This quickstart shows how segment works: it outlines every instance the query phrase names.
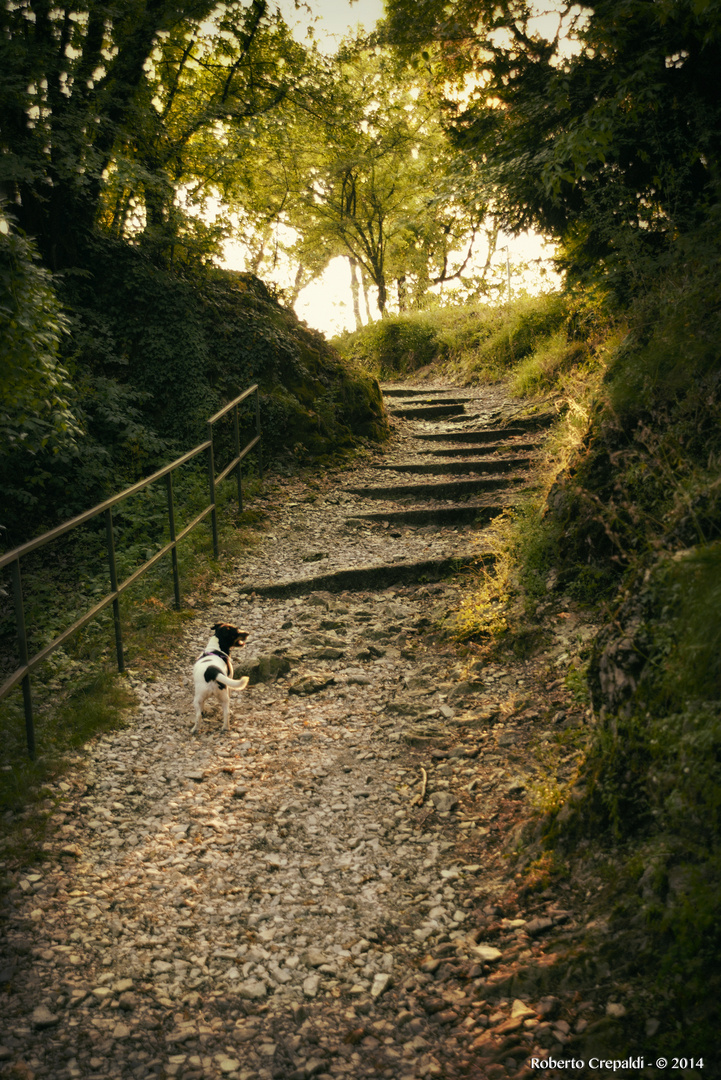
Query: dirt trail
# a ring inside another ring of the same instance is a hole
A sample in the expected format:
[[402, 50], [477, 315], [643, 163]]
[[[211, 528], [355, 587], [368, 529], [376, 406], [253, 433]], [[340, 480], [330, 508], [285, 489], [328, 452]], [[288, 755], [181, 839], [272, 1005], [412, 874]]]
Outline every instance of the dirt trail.
[[[583, 929], [551, 892], [518, 901], [508, 855], [515, 829], [528, 817], [528, 791], [551, 759], [560, 779], [574, 768], [573, 746], [558, 760], [558, 733], [583, 723], [563, 687], [566, 663], [590, 633], [569, 609], [548, 623], [552, 642], [541, 658], [511, 665], [481, 664], [438, 630], [438, 621], [456, 605], [460, 584], [444, 575], [483, 551], [481, 521], [521, 491], [537, 435], [504, 425], [515, 406], [498, 391], [463, 393], [462, 413], [400, 417], [390, 448], [349, 472], [331, 472], [310, 480], [274, 479], [254, 505], [267, 513], [268, 529], [248, 557], [230, 567], [210, 597], [192, 598], [199, 613], [186, 630], [187, 645], [151, 683], [131, 675], [139, 702], [124, 729], [92, 740], [54, 789], [46, 860], [33, 870], [9, 866], [15, 884], [2, 911], [0, 1074], [16, 1078], [164, 1077], [257, 1080], [382, 1076], [389, 1079], [531, 1076], [530, 1059], [560, 1052], [597, 1017], [600, 1005], [548, 994], [559, 941], [572, 945]], [[254, 683], [233, 701], [230, 733], [221, 734], [219, 712], [205, 717], [199, 737], [191, 737], [191, 665], [217, 619], [236, 622], [251, 633], [239, 665]], [[467, 478], [492, 482], [459, 489], [459, 460]]]

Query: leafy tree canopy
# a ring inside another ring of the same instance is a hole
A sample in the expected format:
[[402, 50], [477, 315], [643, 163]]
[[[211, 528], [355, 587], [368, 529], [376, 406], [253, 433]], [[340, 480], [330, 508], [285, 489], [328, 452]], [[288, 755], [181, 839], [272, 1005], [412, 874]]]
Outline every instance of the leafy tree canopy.
[[[55, 5], [46, 0], [4, 0], [0, 9], [0, 114], [4, 118], [0, 138], [0, 185], [16, 205], [21, 228], [38, 238], [43, 255], [55, 269], [73, 263], [81, 237], [101, 217], [122, 233], [130, 210], [140, 202], [149, 234], [168, 224], [175, 193], [188, 176], [223, 170], [219, 148], [225, 123], [264, 112], [280, 103], [297, 74], [291, 62], [298, 56], [284, 25], [265, 0], [226, 3], [220, 8], [211, 0], [125, 0], [109, 5], [91, 0]], [[110, 197], [110, 206], [103, 206], [103, 195]]]
[[457, 95], [452, 115], [455, 142], [483, 166], [496, 187], [498, 211], [504, 226], [517, 231], [535, 225], [567, 240], [569, 266], [580, 270], [600, 264], [607, 272], [623, 269], [626, 282], [634, 260], [657, 252], [679, 234], [695, 228], [718, 196], [721, 105], [717, 82], [721, 61], [721, 8], [711, 0], [604, 0], [588, 5], [566, 4], [543, 19], [540, 8], [518, 0], [455, 0], [449, 4], [439, 0], [388, 0], [384, 37], [406, 55], [430, 65], [438, 82], [465, 82], [466, 95]]
[[279, 224], [287, 226], [295, 239], [285, 243], [284, 253], [298, 263], [300, 285], [321, 271], [333, 255], [345, 255], [377, 289], [381, 312], [387, 307], [390, 284], [396, 284], [398, 307], [420, 304], [430, 286], [459, 278], [481, 238], [492, 248], [496, 234], [487, 219], [487, 196], [474, 163], [449, 145], [436, 95], [428, 92], [427, 80], [385, 51], [359, 40], [347, 40], [332, 60], [314, 56], [314, 73], [302, 92], [289, 95], [289, 107], [253, 123], [256, 136], [253, 159], [239, 157], [234, 179], [224, 194], [261, 238], [256, 263], [258, 267]]

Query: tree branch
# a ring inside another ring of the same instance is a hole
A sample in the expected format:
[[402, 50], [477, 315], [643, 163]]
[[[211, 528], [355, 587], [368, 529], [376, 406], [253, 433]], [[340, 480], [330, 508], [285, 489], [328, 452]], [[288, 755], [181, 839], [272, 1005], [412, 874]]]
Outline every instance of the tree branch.
[[261, 22], [267, 11], [267, 5], [266, 0], [253, 0], [252, 11], [252, 22], [250, 30], [244, 36], [242, 51], [230, 69], [221, 95], [221, 102], [224, 103], [229, 95], [234, 76], [241, 64], [247, 57], [258, 30]]
[[466, 257], [460, 267], [452, 274], [447, 274], [448, 252], [444, 252], [443, 268], [441, 274], [431, 280], [433, 284], [438, 284], [457, 279], [459, 279], [472, 257], [473, 247], [477, 234], [478, 226], [474, 225]]

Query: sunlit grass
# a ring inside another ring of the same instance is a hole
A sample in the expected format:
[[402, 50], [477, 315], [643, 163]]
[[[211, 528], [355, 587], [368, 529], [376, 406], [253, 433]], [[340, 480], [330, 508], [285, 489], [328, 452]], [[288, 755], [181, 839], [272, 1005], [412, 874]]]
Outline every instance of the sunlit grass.
[[377, 377], [384, 379], [404, 378], [430, 365], [434, 377], [441, 373], [460, 383], [485, 383], [506, 377], [519, 361], [529, 355], [564, 324], [567, 314], [566, 300], [559, 294], [550, 293], [536, 297], [518, 297], [513, 303], [493, 306], [477, 303], [455, 307], [437, 306], [384, 319], [353, 333], [341, 335], [332, 342], [346, 358]]

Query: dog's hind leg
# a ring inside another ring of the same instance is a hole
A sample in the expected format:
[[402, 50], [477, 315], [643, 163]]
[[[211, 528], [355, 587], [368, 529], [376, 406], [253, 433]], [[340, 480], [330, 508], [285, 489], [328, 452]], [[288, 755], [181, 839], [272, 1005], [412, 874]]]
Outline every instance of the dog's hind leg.
[[222, 695], [223, 721], [222, 731], [225, 732], [229, 730], [229, 716], [230, 694], [227, 687]]
[[202, 714], [202, 706], [197, 699], [194, 702], [195, 717], [195, 721], [190, 733], [195, 734], [198, 730]]

